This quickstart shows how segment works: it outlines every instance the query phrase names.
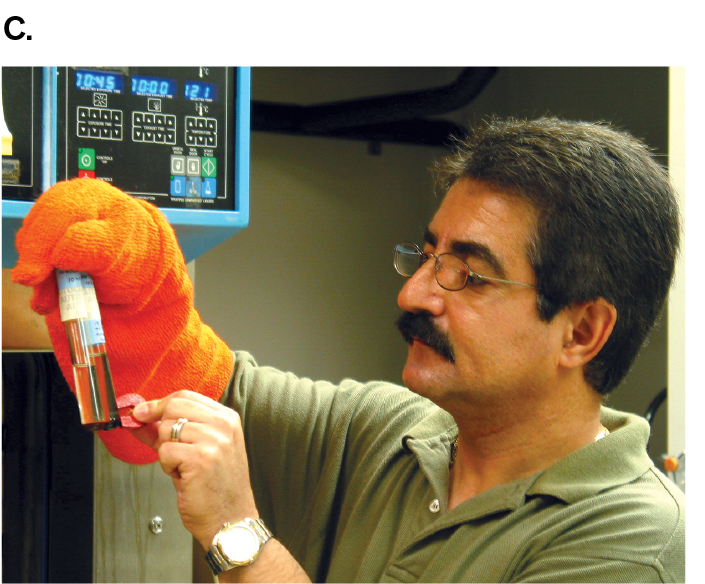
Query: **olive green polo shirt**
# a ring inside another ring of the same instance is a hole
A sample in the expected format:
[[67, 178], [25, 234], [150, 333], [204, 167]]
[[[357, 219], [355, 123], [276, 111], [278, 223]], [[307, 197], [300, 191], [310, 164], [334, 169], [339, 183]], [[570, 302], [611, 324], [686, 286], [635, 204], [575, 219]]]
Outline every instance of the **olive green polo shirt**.
[[258, 508], [267, 525], [315, 581], [462, 582], [684, 582], [684, 494], [654, 467], [645, 450], [650, 426], [640, 417], [603, 408], [603, 421], [610, 435], [577, 451], [536, 475], [492, 488], [447, 511], [450, 445], [458, 434], [452, 416], [405, 388], [383, 382], [358, 383], [347, 379], [338, 385], [306, 379], [257, 365], [248, 353], [236, 353], [235, 373], [221, 401], [239, 412], [243, 421], [252, 481]]

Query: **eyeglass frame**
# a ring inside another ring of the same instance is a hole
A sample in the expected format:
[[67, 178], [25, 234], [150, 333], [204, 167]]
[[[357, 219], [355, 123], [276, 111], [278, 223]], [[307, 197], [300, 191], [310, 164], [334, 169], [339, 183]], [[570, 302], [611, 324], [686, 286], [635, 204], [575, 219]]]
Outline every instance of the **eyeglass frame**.
[[[410, 242], [403, 242], [394, 246], [394, 265], [395, 269], [402, 277], [411, 278], [423, 265], [430, 258], [434, 258], [434, 278], [439, 286], [444, 289], [450, 291], [459, 291], [467, 287], [471, 276], [484, 281], [490, 281], [527, 287], [538, 291], [539, 289], [535, 286], [528, 284], [492, 277], [482, 275], [470, 269], [464, 260], [453, 253], [447, 252], [439, 255], [423, 252], [419, 246]], [[461, 262], [467, 270], [465, 281], [461, 287], [457, 288], [448, 288], [442, 285], [438, 279], [438, 273], [441, 266], [440, 259], [443, 255], [448, 255], [452, 256]], [[403, 245], [409, 245], [416, 249], [419, 255], [419, 264], [413, 274], [409, 275], [403, 274], [399, 269], [397, 260], [399, 247]]]

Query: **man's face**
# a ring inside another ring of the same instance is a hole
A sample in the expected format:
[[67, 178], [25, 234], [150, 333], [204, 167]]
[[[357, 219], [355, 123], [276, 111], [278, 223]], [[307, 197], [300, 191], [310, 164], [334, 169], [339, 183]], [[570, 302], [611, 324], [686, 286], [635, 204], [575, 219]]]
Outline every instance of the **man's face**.
[[[562, 318], [556, 317], [550, 324], [540, 320], [537, 309], [537, 291], [532, 288], [490, 281], [475, 285], [471, 284], [458, 291], [448, 291], [439, 286], [434, 277], [434, 261], [432, 257], [405, 284], [398, 297], [399, 306], [405, 311], [415, 314], [427, 313], [435, 328], [446, 337], [453, 354], [452, 359], [417, 339], [410, 343], [402, 380], [408, 388], [430, 399], [451, 412], [471, 403], [478, 407], [496, 406], [500, 403], [520, 408], [523, 400], [540, 396], [542, 388], [555, 379], [562, 340]], [[527, 244], [535, 228], [537, 211], [523, 199], [491, 191], [481, 183], [462, 178], [451, 187], [428, 229], [424, 252], [439, 255], [450, 251], [462, 258], [473, 271], [486, 276], [535, 285], [535, 275], [528, 259]]]

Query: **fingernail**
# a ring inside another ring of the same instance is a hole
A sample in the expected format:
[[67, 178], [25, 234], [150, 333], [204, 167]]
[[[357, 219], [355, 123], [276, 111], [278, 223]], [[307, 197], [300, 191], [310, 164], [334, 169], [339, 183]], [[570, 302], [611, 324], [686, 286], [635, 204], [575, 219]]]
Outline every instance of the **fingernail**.
[[149, 412], [149, 407], [146, 402], [136, 405], [132, 413], [135, 418], [139, 419], [147, 416]]

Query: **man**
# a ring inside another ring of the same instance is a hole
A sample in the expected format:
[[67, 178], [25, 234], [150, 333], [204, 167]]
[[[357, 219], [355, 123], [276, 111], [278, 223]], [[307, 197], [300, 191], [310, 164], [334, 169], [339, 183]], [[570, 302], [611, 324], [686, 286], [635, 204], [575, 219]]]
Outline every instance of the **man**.
[[[650, 431], [645, 420], [602, 407], [603, 398], [622, 380], [666, 299], [678, 246], [678, 211], [667, 176], [638, 141], [604, 126], [544, 119], [527, 122], [494, 120], [473, 134], [438, 172], [445, 197], [426, 231], [424, 249], [404, 243], [395, 250], [395, 267], [408, 278], [397, 299], [404, 313], [397, 324], [410, 347], [402, 378], [408, 389], [381, 382], [328, 384], [257, 366], [247, 353], [236, 353], [231, 378], [218, 402], [195, 392], [176, 392], [136, 407], [132, 415], [146, 425], [133, 433], [158, 451], [161, 466], [174, 478], [183, 523], [201, 543], [221, 581], [651, 581], [684, 581], [684, 496], [654, 468], [644, 449]], [[238, 536], [254, 535], [249, 546]]]

